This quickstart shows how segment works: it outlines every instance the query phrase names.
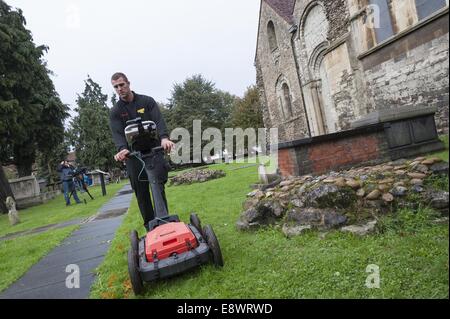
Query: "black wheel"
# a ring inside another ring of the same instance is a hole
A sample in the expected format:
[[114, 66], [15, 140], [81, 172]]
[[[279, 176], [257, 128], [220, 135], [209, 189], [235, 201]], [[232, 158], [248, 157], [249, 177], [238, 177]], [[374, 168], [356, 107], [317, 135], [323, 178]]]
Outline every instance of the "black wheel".
[[138, 234], [136, 230], [132, 230], [129, 235], [131, 247], [136, 253], [137, 255], [139, 251], [139, 241]]
[[223, 267], [224, 264], [222, 255], [218, 240], [211, 226], [210, 225], [206, 225], [203, 230], [204, 235], [208, 245], [211, 250], [213, 257], [213, 262], [216, 267]]
[[195, 213], [191, 213], [190, 216], [190, 221], [191, 225], [192, 225], [200, 232], [202, 236], [204, 236], [203, 229], [202, 229], [200, 220], [197, 214]]
[[128, 265], [129, 275], [133, 291], [136, 295], [141, 295], [144, 289], [143, 283], [138, 269], [138, 256], [137, 252], [134, 251], [134, 249], [129, 249], [128, 254]]

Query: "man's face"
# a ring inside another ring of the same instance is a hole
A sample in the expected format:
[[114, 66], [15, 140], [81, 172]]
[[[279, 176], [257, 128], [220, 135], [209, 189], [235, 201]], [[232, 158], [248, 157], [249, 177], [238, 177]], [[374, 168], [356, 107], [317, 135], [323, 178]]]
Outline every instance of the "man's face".
[[129, 82], [128, 82], [121, 77], [117, 80], [112, 80], [111, 82], [116, 92], [119, 96], [121, 99], [125, 99], [129, 96], [131, 92]]

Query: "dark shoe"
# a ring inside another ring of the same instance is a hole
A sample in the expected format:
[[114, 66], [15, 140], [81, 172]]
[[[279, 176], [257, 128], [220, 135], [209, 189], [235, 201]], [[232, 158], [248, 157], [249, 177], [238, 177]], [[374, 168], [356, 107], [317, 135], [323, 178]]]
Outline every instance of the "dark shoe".
[[70, 206], [71, 204], [70, 203], [66, 203], [66, 206]]

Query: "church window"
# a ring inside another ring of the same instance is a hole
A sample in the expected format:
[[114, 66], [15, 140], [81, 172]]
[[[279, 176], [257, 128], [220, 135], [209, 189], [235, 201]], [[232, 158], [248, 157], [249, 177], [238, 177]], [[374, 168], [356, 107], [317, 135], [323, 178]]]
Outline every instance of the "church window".
[[394, 34], [390, 12], [387, 0], [370, 0], [370, 4], [374, 9], [374, 15], [379, 15], [378, 17], [374, 16], [374, 19], [379, 19], [378, 22], [374, 26], [376, 37], [377, 43], [380, 43], [394, 35]]
[[277, 39], [276, 36], [274, 23], [271, 21], [269, 21], [267, 28], [268, 35], [269, 45], [271, 52], [275, 51], [278, 47]]
[[289, 118], [293, 117], [292, 116], [292, 104], [290, 92], [288, 85], [285, 83], [283, 83], [282, 88], [283, 98], [284, 102], [285, 116], [287, 116]]

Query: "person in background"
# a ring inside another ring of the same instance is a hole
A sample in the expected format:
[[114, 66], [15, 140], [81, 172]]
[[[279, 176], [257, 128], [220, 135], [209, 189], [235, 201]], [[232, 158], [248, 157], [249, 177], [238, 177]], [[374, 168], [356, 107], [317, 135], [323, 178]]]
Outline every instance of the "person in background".
[[78, 204], [82, 203], [78, 197], [73, 180], [74, 167], [66, 160], [63, 160], [58, 166], [57, 170], [60, 174], [60, 179], [63, 185], [64, 197], [66, 202], [66, 206], [70, 206], [70, 195], [73, 194], [73, 197], [77, 204]]

